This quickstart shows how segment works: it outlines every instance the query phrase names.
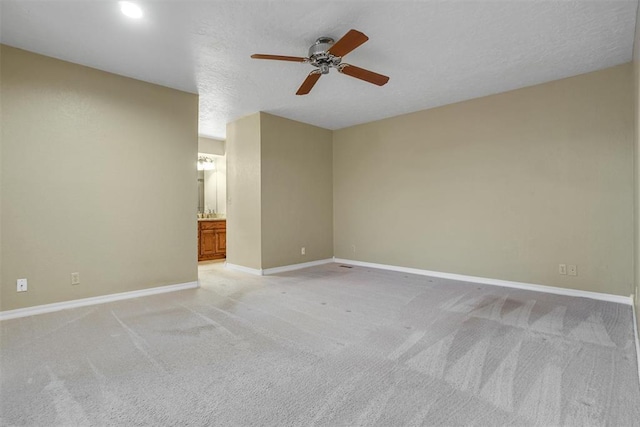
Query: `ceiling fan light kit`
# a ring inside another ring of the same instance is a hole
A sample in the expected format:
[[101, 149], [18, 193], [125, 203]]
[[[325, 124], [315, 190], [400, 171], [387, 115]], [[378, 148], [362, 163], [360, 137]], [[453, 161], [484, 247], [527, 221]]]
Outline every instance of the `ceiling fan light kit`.
[[335, 43], [331, 37], [321, 37], [309, 48], [308, 57], [301, 57], [261, 54], [255, 54], [250, 57], [257, 59], [264, 59], [308, 63], [315, 67], [309, 74], [296, 93], [296, 95], [307, 95], [323, 74], [328, 74], [331, 68], [337, 69], [341, 73], [380, 86], [382, 86], [388, 82], [389, 77], [358, 67], [341, 62], [343, 57], [367, 41], [368, 37], [361, 32], [352, 29]]

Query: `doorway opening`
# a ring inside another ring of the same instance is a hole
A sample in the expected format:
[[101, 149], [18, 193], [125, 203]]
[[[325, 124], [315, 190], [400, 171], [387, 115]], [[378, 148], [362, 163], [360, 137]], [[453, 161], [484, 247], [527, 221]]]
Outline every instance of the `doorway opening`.
[[216, 260], [224, 261], [226, 257], [226, 156], [204, 153], [198, 153], [198, 175], [197, 179], [198, 187], [198, 263]]

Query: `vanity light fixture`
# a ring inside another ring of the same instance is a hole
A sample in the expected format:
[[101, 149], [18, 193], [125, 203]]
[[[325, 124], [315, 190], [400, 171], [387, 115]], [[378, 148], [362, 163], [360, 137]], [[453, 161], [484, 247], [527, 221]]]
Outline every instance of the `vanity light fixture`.
[[136, 19], [142, 18], [143, 12], [141, 8], [136, 4], [131, 2], [125, 1], [119, 1], [121, 12], [126, 16], [131, 18]]
[[200, 170], [214, 170], [215, 168], [215, 164], [214, 159], [207, 157], [203, 156], [199, 156], [198, 158], [197, 169]]

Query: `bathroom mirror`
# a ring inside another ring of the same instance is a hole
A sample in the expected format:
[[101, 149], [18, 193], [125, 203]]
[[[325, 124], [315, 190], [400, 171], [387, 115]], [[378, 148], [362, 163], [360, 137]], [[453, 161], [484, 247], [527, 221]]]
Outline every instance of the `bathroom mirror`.
[[197, 174], [198, 200], [198, 213], [215, 213], [219, 216], [225, 216], [226, 212], [226, 156], [220, 156], [208, 155], [210, 162], [214, 164], [213, 168], [203, 169], [199, 165]]

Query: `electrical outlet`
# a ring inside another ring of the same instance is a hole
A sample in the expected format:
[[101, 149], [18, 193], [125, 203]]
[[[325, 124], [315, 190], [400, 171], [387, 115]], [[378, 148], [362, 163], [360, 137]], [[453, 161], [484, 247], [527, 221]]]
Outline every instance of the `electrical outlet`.
[[577, 266], [575, 265], [568, 265], [568, 274], [571, 276], [577, 276]]
[[26, 292], [28, 283], [26, 278], [22, 278], [17, 280], [17, 292]]
[[71, 283], [72, 285], [76, 285], [80, 284], [80, 281], [79, 272], [73, 272], [75, 273], [71, 273]]
[[567, 273], [567, 268], [566, 264], [559, 264], [559, 274], [562, 275], [566, 275]]
[[306, 250], [305, 247], [302, 247], [301, 250], [301, 255], [305, 255], [306, 254]]

